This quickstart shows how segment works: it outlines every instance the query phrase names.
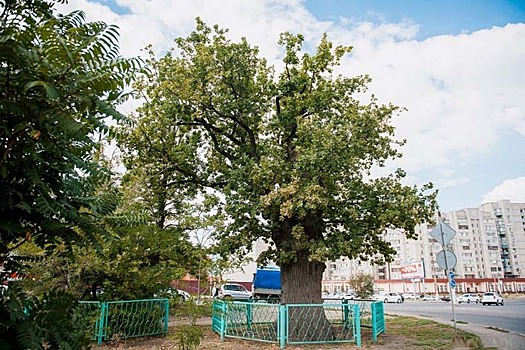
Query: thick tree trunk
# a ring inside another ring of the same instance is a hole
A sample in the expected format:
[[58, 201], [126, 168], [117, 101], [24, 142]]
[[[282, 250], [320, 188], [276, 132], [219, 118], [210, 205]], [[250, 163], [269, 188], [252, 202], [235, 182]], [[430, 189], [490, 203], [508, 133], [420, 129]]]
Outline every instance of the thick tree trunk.
[[325, 263], [313, 262], [308, 260], [307, 252], [298, 256], [298, 262], [281, 265], [281, 280], [282, 290], [281, 303], [285, 304], [312, 303], [322, 303], [322, 276], [325, 269]]
[[[309, 261], [307, 252], [298, 256], [298, 261], [291, 264], [283, 264], [281, 267], [281, 284], [282, 289], [281, 304], [323, 304], [322, 296], [322, 277], [325, 267], [324, 263], [315, 262]], [[314, 341], [331, 340], [334, 338], [332, 326], [326, 317], [323, 306], [314, 306], [310, 307], [298, 306], [289, 306], [288, 322], [289, 324], [289, 332], [288, 337], [289, 341]]]

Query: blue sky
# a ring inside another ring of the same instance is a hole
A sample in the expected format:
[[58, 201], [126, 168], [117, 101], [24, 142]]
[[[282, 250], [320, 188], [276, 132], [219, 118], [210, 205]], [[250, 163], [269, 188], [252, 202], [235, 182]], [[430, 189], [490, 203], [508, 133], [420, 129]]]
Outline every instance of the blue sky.
[[[201, 0], [69, 0], [69, 4], [60, 7], [65, 12], [82, 8], [90, 21], [100, 20], [120, 26], [122, 54], [128, 56], [140, 55], [146, 45], [151, 44], [159, 55], [167, 51], [176, 37], [187, 35], [194, 27], [197, 15], [207, 23], [229, 28], [232, 41], [245, 35], [278, 70], [281, 51], [277, 44], [279, 33], [288, 31], [304, 33], [307, 47], [314, 47], [324, 32], [336, 43], [355, 46], [353, 52], [343, 62], [340, 73], [348, 75], [368, 73], [374, 80], [369, 89], [383, 102], [390, 102], [407, 108], [407, 112], [393, 121], [397, 128], [397, 135], [408, 140], [403, 150], [403, 159], [389, 165], [391, 169], [398, 166], [407, 171], [409, 183], [421, 185], [431, 180], [439, 190], [438, 199], [442, 212], [478, 206], [485, 202], [506, 199], [516, 202], [525, 202], [525, 1], [479, 0], [464, 1], [368, 0], [233, 0], [223, 1]], [[135, 104], [123, 106], [126, 112], [133, 111]]]
[[318, 19], [335, 21], [341, 16], [349, 17], [352, 21], [357, 22], [368, 20], [375, 21], [380, 19], [386, 22], [399, 22], [406, 19], [421, 25], [417, 38], [421, 39], [431, 36], [447, 34], [459, 34], [465, 32], [470, 32], [493, 26], [502, 26], [508, 23], [525, 22], [525, 1], [481, 0], [445, 0], [435, 1], [407, 0], [366, 0], [307, 0], [305, 5]]

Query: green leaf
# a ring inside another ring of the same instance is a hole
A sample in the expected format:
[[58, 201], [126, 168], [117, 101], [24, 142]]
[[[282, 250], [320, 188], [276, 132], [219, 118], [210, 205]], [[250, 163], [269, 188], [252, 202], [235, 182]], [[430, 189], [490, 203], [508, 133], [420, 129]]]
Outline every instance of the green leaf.
[[55, 87], [51, 84], [47, 82], [43, 81], [32, 81], [24, 85], [24, 91], [26, 92], [31, 89], [39, 86], [44, 87], [45, 90], [47, 95], [50, 99], [55, 99], [59, 96], [58, 92]]

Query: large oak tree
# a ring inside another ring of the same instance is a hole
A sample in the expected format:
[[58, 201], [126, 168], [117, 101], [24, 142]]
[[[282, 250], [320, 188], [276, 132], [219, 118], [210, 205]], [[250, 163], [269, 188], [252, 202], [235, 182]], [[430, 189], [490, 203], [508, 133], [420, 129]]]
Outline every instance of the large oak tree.
[[146, 100], [135, 118], [136, 128], [125, 132], [127, 165], [132, 170], [140, 167], [157, 176], [156, 187], [185, 196], [187, 203], [211, 194], [217, 195], [214, 209], [223, 220], [214, 232], [225, 254], [245, 254], [256, 240], [261, 239], [270, 244], [260, 260], [271, 259], [282, 268], [282, 303], [321, 303], [321, 278], [327, 261], [343, 257], [367, 259], [389, 259], [394, 251], [382, 238], [385, 229], [397, 227], [413, 237], [415, 225], [430, 218], [435, 207], [435, 193], [429, 193], [432, 184], [419, 187], [404, 185], [405, 171], [398, 170], [385, 177], [372, 177], [371, 171], [400, 156], [399, 148], [405, 141], [396, 139], [390, 119], [403, 110], [391, 104], [382, 105], [372, 96], [366, 104], [355, 96], [365, 91], [370, 80], [367, 76], [347, 77], [334, 74], [334, 70], [351, 47], [335, 46], [324, 36], [313, 53], [302, 52], [303, 36], [284, 33], [279, 41], [284, 49], [282, 70], [278, 75], [245, 39], [235, 42], [229, 41], [224, 30], [209, 27], [198, 19], [196, 30], [187, 37], [176, 39], [177, 48], [160, 59], [150, 58], [151, 69], [138, 86]]

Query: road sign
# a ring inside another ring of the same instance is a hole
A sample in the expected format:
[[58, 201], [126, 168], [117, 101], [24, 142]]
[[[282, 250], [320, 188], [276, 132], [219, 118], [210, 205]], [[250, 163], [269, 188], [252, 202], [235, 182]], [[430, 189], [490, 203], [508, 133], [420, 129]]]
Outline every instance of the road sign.
[[444, 246], [445, 246], [450, 243], [450, 242], [456, 234], [455, 230], [453, 229], [447, 224], [441, 221], [436, 225], [436, 227], [431, 231], [430, 235], [440, 243]]
[[455, 288], [457, 284], [455, 280], [451, 279], [453, 280], [450, 280], [449, 285], [450, 283], [451, 288]]
[[454, 253], [450, 251], [445, 250], [441, 250], [436, 256], [436, 260], [438, 264], [442, 269], [447, 270], [451, 269], [455, 267], [457, 262], [457, 259]]
[[449, 273], [449, 277], [450, 279], [454, 279], [455, 276], [453, 271], [450, 271]]

